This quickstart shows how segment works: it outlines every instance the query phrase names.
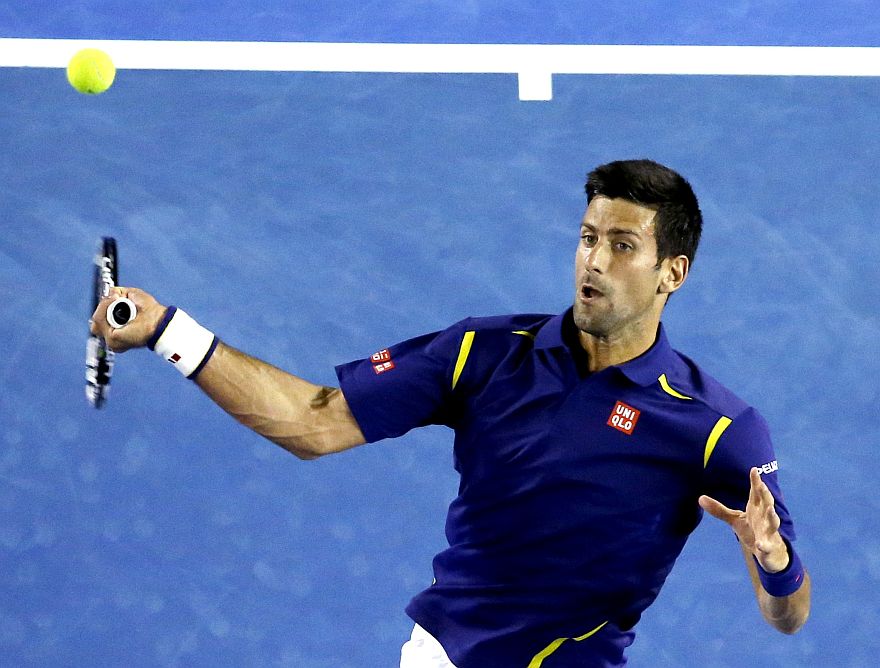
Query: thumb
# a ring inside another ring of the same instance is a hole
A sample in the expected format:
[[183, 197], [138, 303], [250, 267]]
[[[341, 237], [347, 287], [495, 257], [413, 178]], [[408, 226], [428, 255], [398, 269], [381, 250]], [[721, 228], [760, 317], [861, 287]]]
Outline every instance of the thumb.
[[129, 299], [135, 304], [139, 311], [145, 310], [151, 307], [157, 303], [155, 299], [148, 293], [140, 289], [131, 287], [115, 287], [115, 296], [124, 297]]
[[706, 495], [701, 495], [698, 500], [700, 507], [712, 516], [731, 525], [741, 514], [740, 512], [733, 510], [716, 500]]
[[129, 349], [145, 346], [155, 331], [166, 312], [166, 308], [157, 302], [153, 296], [146, 292], [137, 288], [125, 287], [115, 287], [110, 297], [104, 300], [92, 320], [100, 320], [102, 315], [106, 321], [106, 310], [113, 297], [124, 297], [130, 299], [135, 305], [137, 309], [137, 315], [122, 327], [114, 329], [101, 323], [100, 328], [109, 347], [115, 352], [123, 352]]

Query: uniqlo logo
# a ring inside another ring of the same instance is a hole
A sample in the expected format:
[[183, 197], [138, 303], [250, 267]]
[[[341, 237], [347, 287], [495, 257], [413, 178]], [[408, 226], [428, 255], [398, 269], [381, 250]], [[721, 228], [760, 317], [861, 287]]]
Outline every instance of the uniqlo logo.
[[640, 415], [640, 411], [620, 401], [617, 401], [606, 424], [628, 435], [632, 435]]
[[180, 361], [181, 357], [179, 354], [175, 353], [169, 358], [169, 360], [172, 364], [176, 364], [179, 360]]
[[373, 364], [373, 368], [376, 374], [384, 373], [395, 368], [395, 364], [391, 359], [391, 353], [386, 349], [384, 349], [372, 355], [370, 359]]
[[391, 370], [395, 368], [393, 361], [389, 361], [378, 364], [374, 364], [373, 367], [376, 374], [380, 374]]

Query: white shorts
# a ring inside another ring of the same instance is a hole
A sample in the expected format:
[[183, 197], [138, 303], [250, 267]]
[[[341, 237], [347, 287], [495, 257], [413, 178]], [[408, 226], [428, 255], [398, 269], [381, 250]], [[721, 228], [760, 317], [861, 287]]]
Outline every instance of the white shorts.
[[455, 668], [438, 641], [417, 623], [412, 632], [410, 640], [402, 645], [400, 668]]

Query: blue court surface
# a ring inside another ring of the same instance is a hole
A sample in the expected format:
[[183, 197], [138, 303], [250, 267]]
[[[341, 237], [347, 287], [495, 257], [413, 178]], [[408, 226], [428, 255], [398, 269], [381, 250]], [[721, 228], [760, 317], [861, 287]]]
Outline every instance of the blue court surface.
[[[761, 620], [737, 543], [728, 528], [707, 517], [693, 536], [658, 600], [644, 615], [629, 655], [632, 666], [876, 666], [880, 650], [880, 530], [878, 392], [880, 139], [880, 78], [864, 77], [556, 75], [550, 102], [520, 102], [515, 74], [254, 72], [120, 69], [114, 86], [100, 97], [76, 94], [57, 67], [0, 67], [0, 340], [5, 341], [0, 374], [0, 666], [290, 666], [300, 668], [375, 668], [395, 665], [412, 625], [402, 611], [409, 598], [431, 582], [431, 557], [444, 546], [444, 513], [457, 488], [448, 430], [432, 428], [314, 462], [301, 462], [237, 424], [150, 352], [136, 351], [118, 358], [109, 404], [99, 412], [86, 405], [83, 379], [92, 255], [102, 234], [118, 238], [121, 279], [184, 308], [227, 342], [315, 382], [334, 384], [333, 366], [471, 315], [562, 311], [570, 304], [585, 172], [617, 158], [649, 157], [674, 167], [693, 182], [707, 223], [689, 284], [669, 304], [665, 319], [671, 342], [763, 412], [774, 434], [783, 488], [798, 531], [798, 549], [813, 578], [813, 616], [797, 636], [779, 635]], [[378, 3], [182, 3], [157, 15], [146, 3], [88, 2], [51, 11], [0, 1], [0, 37], [195, 40], [878, 46], [879, 11], [873, 2], [822, 3], [810, 13], [789, 2], [737, 3], [734, 9], [705, 9], [702, 3], [625, 3], [610, 13], [588, 4], [474, 2], [409, 2], [392, 12]]]

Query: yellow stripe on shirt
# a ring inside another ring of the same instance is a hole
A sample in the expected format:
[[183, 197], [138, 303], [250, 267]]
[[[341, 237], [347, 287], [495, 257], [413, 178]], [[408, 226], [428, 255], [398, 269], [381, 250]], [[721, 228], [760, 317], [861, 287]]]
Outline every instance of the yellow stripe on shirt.
[[665, 374], [661, 374], [658, 379], [662, 389], [668, 394], [674, 397], [684, 400], [692, 400], [692, 397], [687, 396], [680, 393], [671, 387], [668, 382], [667, 378]]
[[524, 330], [516, 330], [511, 333], [518, 335], [524, 336], [533, 340], [537, 337], [534, 333]]
[[475, 331], [466, 331], [464, 334], [455, 366], [452, 383], [452, 389], [456, 389], [455, 388], [463, 371], [470, 353], [475, 333]]
[[544, 660], [556, 651], [565, 641], [570, 640], [578, 642], [590, 637], [603, 628], [609, 621], [605, 621], [590, 631], [578, 637], [570, 638], [559, 638], [550, 643], [547, 647], [533, 657], [526, 668], [540, 668]]
[[725, 431], [733, 421], [726, 416], [722, 416], [718, 420], [711, 431], [706, 443], [704, 454], [704, 467], [705, 469], [711, 456], [719, 440]]

